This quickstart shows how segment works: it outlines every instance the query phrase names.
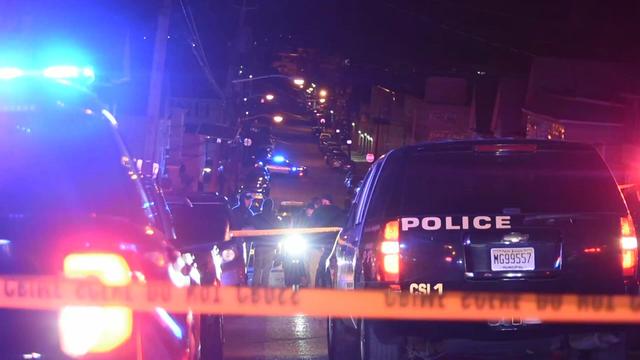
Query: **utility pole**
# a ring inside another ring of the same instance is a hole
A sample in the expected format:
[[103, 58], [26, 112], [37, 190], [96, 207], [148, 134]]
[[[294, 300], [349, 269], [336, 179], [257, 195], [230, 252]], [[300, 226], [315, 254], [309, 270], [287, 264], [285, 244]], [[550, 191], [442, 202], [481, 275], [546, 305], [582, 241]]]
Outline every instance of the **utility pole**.
[[[238, 22], [237, 29], [232, 42], [229, 59], [229, 67], [227, 73], [227, 80], [225, 92], [226, 97], [225, 102], [225, 111], [227, 120], [231, 126], [238, 126], [240, 132], [241, 123], [239, 122], [241, 116], [235, 100], [234, 87], [235, 83], [234, 80], [237, 76], [237, 72], [240, 64], [247, 50], [247, 38], [245, 35], [249, 32], [245, 29], [246, 11], [256, 9], [247, 7], [247, 0], [242, 0]], [[241, 166], [244, 156], [245, 150], [243, 144], [235, 142], [235, 145], [238, 146], [237, 151], [232, 155], [235, 161], [232, 160], [234, 184], [234, 192], [238, 190], [240, 177]]]
[[164, 76], [167, 47], [167, 41], [169, 34], [169, 26], [171, 7], [171, 0], [163, 0], [159, 10], [158, 17], [150, 79], [150, 84], [147, 111], [148, 130], [145, 144], [144, 159], [157, 162], [159, 156], [157, 147], [160, 122], [160, 113], [162, 101], [163, 80]]

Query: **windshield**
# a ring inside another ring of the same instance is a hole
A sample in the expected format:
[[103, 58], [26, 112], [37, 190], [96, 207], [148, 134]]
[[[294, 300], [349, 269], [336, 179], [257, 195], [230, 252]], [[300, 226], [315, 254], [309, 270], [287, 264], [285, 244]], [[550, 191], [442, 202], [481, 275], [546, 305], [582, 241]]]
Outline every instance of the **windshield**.
[[82, 115], [70, 112], [0, 113], [0, 169], [0, 214], [93, 214], [120, 217], [138, 220], [143, 219], [142, 198], [125, 165], [128, 161], [121, 150], [111, 126], [106, 120], [97, 116]]

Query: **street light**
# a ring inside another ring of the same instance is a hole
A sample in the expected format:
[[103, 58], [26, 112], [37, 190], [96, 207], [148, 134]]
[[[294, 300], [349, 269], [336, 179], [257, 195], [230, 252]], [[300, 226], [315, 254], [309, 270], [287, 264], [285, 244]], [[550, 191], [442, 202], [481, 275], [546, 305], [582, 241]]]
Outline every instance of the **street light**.
[[265, 79], [280, 78], [292, 80], [294, 84], [298, 86], [303, 87], [305, 80], [301, 78], [286, 76], [288, 75], [278, 74], [269, 74], [271, 75], [253, 76], [251, 75], [249, 78], [239, 79], [232, 80], [232, 83], [239, 83], [250, 82]]
[[327, 91], [323, 89], [319, 91], [319, 96], [323, 98], [327, 96]]
[[266, 93], [265, 98], [267, 101], [271, 101], [274, 100], [275, 96], [272, 94], [267, 94]]
[[273, 118], [273, 120], [275, 123], [279, 123], [283, 122], [284, 118], [282, 115], [275, 115]]

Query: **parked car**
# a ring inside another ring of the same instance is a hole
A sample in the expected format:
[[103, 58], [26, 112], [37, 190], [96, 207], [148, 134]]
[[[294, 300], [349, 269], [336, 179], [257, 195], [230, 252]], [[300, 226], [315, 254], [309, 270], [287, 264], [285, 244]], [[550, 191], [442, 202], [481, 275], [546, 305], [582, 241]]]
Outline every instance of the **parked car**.
[[370, 166], [361, 166], [355, 165], [346, 173], [345, 177], [344, 184], [347, 190], [348, 197], [353, 197], [365, 176]]
[[320, 152], [323, 153], [325, 153], [328, 149], [336, 147], [340, 147], [343, 145], [333, 140], [329, 140], [327, 141], [321, 142], [318, 147]]
[[336, 153], [331, 155], [327, 158], [327, 162], [329, 166], [333, 169], [342, 169], [346, 167], [351, 167], [351, 161], [348, 156], [348, 155], [342, 152], [343, 153]]
[[319, 134], [319, 141], [320, 143], [325, 142], [327, 142], [331, 140], [333, 136], [333, 134], [329, 132], [323, 132]]
[[249, 193], [256, 199], [261, 199], [270, 195], [271, 176], [268, 170], [263, 166], [257, 164], [243, 177], [238, 193]]

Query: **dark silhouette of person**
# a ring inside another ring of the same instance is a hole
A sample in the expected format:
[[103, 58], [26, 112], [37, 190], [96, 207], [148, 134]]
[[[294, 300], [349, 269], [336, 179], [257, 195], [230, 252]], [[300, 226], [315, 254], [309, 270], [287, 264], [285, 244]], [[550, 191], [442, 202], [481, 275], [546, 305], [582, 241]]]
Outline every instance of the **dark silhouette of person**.
[[[253, 243], [254, 253], [254, 269], [253, 286], [268, 286], [269, 276], [274, 259], [275, 261], [276, 241], [276, 237], [262, 236], [254, 239]], [[265, 199], [262, 204], [261, 212], [253, 216], [252, 221], [253, 227], [258, 230], [274, 229], [278, 227], [279, 223], [274, 207], [273, 199]]]
[[[315, 287], [319, 282], [321, 272], [319, 268], [325, 261], [336, 237], [335, 233], [318, 234], [313, 237], [313, 246], [310, 247], [307, 262], [309, 277], [309, 287]], [[321, 205], [314, 211], [310, 219], [310, 223], [311, 227], [343, 227], [346, 217], [345, 212], [334, 204], [331, 195], [326, 194], [320, 197], [320, 201]]]
[[254, 215], [250, 208], [252, 200], [252, 196], [248, 193], [238, 194], [238, 203], [231, 211], [231, 229], [236, 230], [242, 229], [252, 225], [251, 223], [253, 215]]

